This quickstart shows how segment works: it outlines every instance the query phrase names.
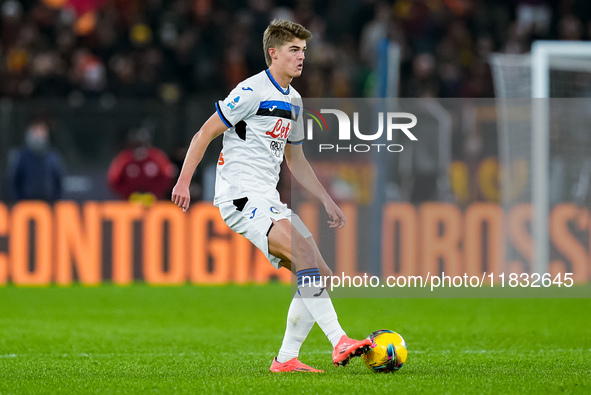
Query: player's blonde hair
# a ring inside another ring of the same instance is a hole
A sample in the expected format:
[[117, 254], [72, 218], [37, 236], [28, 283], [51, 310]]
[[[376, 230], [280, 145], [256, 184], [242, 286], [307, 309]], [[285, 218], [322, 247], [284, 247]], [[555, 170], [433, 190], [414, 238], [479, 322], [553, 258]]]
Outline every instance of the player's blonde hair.
[[269, 53], [269, 48], [278, 48], [296, 38], [308, 41], [312, 38], [312, 33], [301, 25], [297, 23], [285, 20], [274, 19], [267, 28], [264, 33], [263, 40], [263, 44], [267, 66], [271, 66], [272, 59]]

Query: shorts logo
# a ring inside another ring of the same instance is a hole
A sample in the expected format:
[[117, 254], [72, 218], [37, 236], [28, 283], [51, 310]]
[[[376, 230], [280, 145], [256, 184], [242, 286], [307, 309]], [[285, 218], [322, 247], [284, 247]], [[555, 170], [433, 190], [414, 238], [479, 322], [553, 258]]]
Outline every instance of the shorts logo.
[[253, 219], [255, 215], [257, 208], [254, 208], [253, 212], [252, 210], [252, 214], [250, 218], [248, 219]]
[[276, 209], [273, 205], [272, 207], [271, 205], [270, 210], [273, 214], [280, 214], [280, 211]]

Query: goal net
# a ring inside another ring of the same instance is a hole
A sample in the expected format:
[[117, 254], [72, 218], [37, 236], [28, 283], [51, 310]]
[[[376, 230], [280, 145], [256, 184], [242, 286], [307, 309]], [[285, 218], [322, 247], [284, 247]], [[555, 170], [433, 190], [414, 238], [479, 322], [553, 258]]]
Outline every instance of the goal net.
[[531, 207], [531, 232], [533, 244], [529, 255], [507, 248], [507, 261], [520, 261], [523, 265], [523, 271], [542, 273], [552, 271], [550, 266], [559, 253], [550, 239], [552, 210], [558, 205], [566, 203], [577, 204], [581, 214], [576, 231], [588, 258], [589, 252], [589, 220], [582, 218], [587, 215], [583, 207], [589, 205], [590, 196], [591, 164], [591, 42], [557, 42], [539, 41], [534, 43], [531, 54], [495, 54], [490, 58], [497, 100], [499, 147], [501, 169], [501, 201], [506, 212], [523, 203]]

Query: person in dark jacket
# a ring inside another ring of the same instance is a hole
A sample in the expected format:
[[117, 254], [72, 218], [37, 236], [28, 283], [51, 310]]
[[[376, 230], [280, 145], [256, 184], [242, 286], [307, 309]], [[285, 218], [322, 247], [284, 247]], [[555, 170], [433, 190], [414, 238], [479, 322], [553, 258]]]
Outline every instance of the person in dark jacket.
[[35, 121], [28, 127], [25, 137], [25, 145], [10, 153], [8, 167], [11, 190], [13, 199], [17, 201], [24, 200], [41, 200], [49, 202], [53, 202], [62, 198], [64, 169], [63, 162], [60, 154], [51, 147], [49, 139], [49, 126], [44, 122]]

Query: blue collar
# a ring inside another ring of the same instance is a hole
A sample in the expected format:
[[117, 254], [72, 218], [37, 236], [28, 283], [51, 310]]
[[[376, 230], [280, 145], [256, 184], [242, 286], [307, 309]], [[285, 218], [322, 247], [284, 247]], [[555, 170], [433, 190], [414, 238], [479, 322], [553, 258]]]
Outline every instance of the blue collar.
[[273, 84], [282, 94], [287, 95], [290, 93], [290, 86], [288, 86], [287, 90], [284, 90], [276, 81], [271, 74], [268, 68], [265, 71], [270, 80]]

